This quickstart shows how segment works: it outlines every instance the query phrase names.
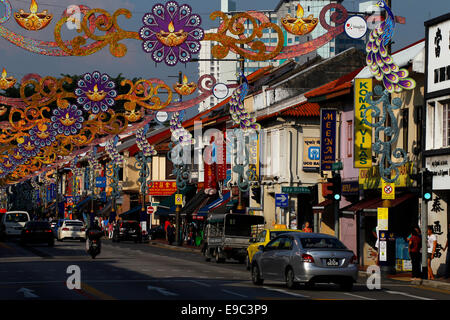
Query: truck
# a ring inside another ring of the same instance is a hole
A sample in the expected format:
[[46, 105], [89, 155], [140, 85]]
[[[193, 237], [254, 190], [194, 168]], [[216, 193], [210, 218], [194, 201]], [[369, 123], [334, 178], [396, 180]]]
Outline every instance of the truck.
[[263, 216], [258, 216], [245, 214], [229, 213], [224, 214], [210, 214], [207, 219], [204, 242], [202, 251], [206, 261], [210, 261], [213, 257], [217, 263], [225, 262], [226, 259], [234, 259], [244, 264], [247, 254], [247, 248], [252, 237], [255, 233], [255, 228], [264, 228], [265, 221]]

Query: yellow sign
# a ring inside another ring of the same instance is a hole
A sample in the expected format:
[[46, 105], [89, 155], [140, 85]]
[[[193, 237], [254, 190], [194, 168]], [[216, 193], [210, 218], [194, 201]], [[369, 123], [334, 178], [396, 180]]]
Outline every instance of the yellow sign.
[[377, 223], [378, 230], [388, 230], [388, 208], [378, 208], [377, 211], [377, 217], [378, 225]]
[[183, 198], [182, 194], [175, 194], [175, 205], [183, 205]]
[[[370, 189], [377, 189], [382, 188], [382, 182], [383, 180], [380, 175], [378, 166], [374, 166], [369, 169], [359, 169], [359, 182], [360, 188], [365, 190]], [[399, 176], [394, 183], [395, 187], [413, 187], [413, 180], [409, 177], [413, 172], [413, 162], [409, 162], [398, 168], [399, 172]], [[391, 171], [391, 175], [395, 175], [395, 171]]]
[[368, 103], [366, 101], [366, 94], [372, 90], [372, 79], [355, 79], [354, 89], [355, 95], [355, 103], [354, 134], [354, 168], [368, 168], [372, 167], [372, 128], [361, 121], [366, 114], [366, 119], [370, 124], [372, 120], [371, 111], [365, 113], [365, 111], [368, 107]]
[[385, 200], [394, 200], [395, 198], [395, 183], [391, 183], [387, 182], [382, 179], [382, 199]]

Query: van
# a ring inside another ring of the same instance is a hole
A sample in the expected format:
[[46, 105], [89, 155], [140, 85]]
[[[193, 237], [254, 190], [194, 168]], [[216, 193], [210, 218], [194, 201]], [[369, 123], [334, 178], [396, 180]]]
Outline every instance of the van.
[[28, 212], [24, 211], [9, 211], [4, 214], [1, 221], [1, 229], [2, 237], [7, 237], [20, 236], [21, 232], [25, 225], [30, 219]]

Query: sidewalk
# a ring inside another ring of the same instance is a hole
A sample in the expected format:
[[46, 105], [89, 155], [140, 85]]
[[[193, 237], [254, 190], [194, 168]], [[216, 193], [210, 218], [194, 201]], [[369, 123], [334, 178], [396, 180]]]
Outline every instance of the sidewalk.
[[[422, 279], [418, 280], [411, 280], [412, 276], [412, 272], [396, 272], [398, 273], [391, 275], [392, 274], [382, 275], [382, 279], [387, 280], [399, 281], [408, 282], [412, 285], [419, 285], [427, 287], [440, 289], [445, 290], [450, 292], [450, 279], [446, 279], [442, 277], [441, 278], [435, 277], [435, 280]], [[364, 268], [360, 268], [359, 277], [368, 277], [367, 273]]]
[[171, 246], [166, 240], [162, 239], [156, 239], [154, 240], [149, 240], [148, 244], [151, 246], [161, 247], [170, 249], [174, 250], [191, 252], [195, 252], [200, 253], [201, 251], [201, 247], [193, 246], [186, 245], [184, 242], [182, 246], [177, 246], [174, 242]]

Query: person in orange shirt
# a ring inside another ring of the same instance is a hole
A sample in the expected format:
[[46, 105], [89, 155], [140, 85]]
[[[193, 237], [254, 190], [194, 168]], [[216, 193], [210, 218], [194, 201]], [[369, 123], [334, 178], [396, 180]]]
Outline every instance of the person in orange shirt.
[[311, 227], [310, 226], [309, 222], [307, 221], [306, 221], [303, 229], [301, 230], [304, 232], [312, 233], [313, 232]]

